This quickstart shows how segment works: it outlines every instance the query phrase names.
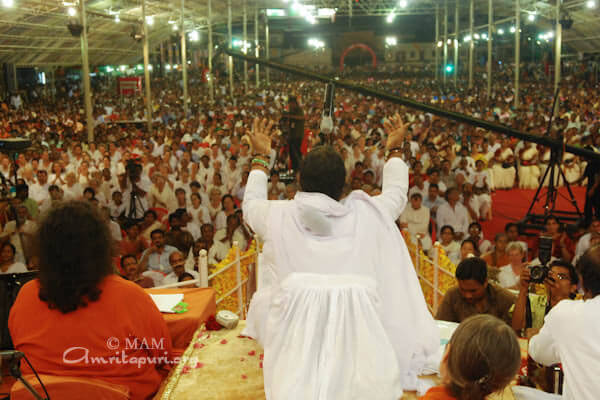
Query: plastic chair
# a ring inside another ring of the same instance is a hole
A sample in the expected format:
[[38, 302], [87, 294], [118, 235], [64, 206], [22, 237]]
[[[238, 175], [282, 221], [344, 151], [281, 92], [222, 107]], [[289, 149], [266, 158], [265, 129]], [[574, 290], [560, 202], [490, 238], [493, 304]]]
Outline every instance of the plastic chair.
[[[40, 374], [39, 376], [45, 387], [51, 399], [72, 400], [90, 399], [99, 400], [126, 400], [130, 398], [129, 388], [125, 386], [111, 383], [97, 379], [77, 377], [46, 375]], [[21, 382], [18, 381], [12, 386], [10, 396], [11, 400], [30, 400], [33, 398], [31, 394], [24, 386]], [[43, 390], [35, 375], [24, 375], [24, 377], [34, 388], [37, 392], [43, 396], [45, 395]]]

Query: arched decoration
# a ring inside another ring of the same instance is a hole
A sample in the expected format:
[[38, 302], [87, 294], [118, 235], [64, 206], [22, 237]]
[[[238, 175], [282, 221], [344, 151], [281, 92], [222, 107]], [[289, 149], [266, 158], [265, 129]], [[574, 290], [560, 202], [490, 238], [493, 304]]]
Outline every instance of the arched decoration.
[[373, 69], [377, 67], [377, 58], [375, 53], [368, 45], [361, 43], [355, 43], [357, 44], [353, 44], [344, 50], [340, 60], [340, 69], [343, 70], [344, 68], [344, 60], [348, 53], [356, 49], [361, 49], [366, 51], [370, 53], [372, 58]]

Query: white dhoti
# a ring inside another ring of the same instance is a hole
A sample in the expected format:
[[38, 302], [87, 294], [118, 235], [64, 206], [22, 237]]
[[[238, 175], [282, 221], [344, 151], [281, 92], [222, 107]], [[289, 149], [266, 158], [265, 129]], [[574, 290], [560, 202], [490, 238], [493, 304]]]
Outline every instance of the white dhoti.
[[519, 167], [519, 188], [528, 189], [535, 189], [539, 186], [540, 172], [540, 168], [536, 165], [532, 165], [524, 166], [524, 165]]

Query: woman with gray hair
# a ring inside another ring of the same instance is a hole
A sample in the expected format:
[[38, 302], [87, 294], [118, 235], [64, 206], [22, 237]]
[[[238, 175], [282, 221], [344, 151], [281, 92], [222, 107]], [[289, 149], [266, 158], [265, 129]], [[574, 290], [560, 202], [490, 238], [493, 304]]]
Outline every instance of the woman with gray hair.
[[520, 276], [523, 269], [526, 268], [526, 250], [521, 242], [510, 242], [506, 248], [507, 255], [510, 263], [499, 268], [499, 272], [497, 278], [498, 282], [502, 287], [510, 289], [518, 288]]

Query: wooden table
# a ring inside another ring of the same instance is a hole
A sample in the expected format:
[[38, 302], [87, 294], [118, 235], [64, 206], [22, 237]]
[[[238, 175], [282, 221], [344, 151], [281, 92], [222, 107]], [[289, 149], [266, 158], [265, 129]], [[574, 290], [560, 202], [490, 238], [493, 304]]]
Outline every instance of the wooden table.
[[205, 321], [212, 315], [216, 315], [215, 291], [211, 288], [190, 288], [186, 289], [180, 288], [172, 289], [146, 289], [147, 293], [152, 294], [171, 294], [184, 293], [184, 302], [188, 304], [188, 311], [182, 314], [170, 313], [162, 313], [171, 336], [174, 351], [181, 353], [186, 349], [192, 340], [196, 332]]

